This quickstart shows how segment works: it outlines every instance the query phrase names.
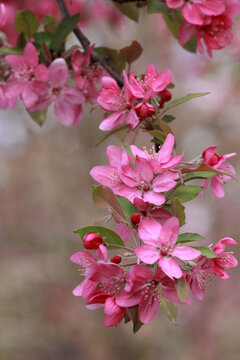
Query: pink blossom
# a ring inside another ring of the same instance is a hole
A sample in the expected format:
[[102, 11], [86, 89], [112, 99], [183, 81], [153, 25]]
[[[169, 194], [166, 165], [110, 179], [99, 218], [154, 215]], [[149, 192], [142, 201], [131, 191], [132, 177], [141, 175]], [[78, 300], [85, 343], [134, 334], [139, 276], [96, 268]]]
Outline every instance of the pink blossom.
[[87, 48], [85, 54], [79, 50], [75, 51], [73, 55], [71, 60], [73, 69], [75, 73], [75, 80], [78, 87], [85, 96], [85, 101], [88, 101], [92, 103], [95, 103], [99, 93], [98, 89], [96, 88], [96, 84], [100, 82], [103, 74], [103, 70], [98, 67], [94, 65], [90, 66], [90, 59], [92, 51], [93, 51], [94, 45]]
[[104, 309], [105, 315], [103, 324], [106, 326], [112, 326], [116, 325], [121, 322], [125, 314], [125, 308], [117, 304], [116, 300], [119, 293], [125, 282], [124, 272], [120, 266], [114, 263], [108, 264], [98, 263], [98, 264], [90, 268], [86, 274], [86, 278], [90, 281], [97, 283], [96, 290], [87, 298], [86, 303], [87, 306], [100, 306], [104, 305]]
[[193, 294], [197, 299], [202, 300], [204, 296], [204, 292], [206, 285], [207, 282], [213, 272], [210, 261], [211, 260], [206, 258], [202, 256], [201, 256], [191, 270], [191, 274], [186, 276], [187, 281]]
[[28, 90], [32, 87], [32, 82], [44, 82], [48, 80], [49, 76], [48, 70], [45, 65], [39, 63], [39, 59], [38, 54], [35, 47], [30, 42], [25, 46], [23, 55], [7, 55], [6, 58], [7, 63], [12, 67], [13, 73], [8, 84], [7, 94], [6, 92], [7, 97], [12, 98], [21, 95], [24, 102], [26, 106], [31, 106], [35, 104], [38, 99], [38, 95]]
[[102, 130], [106, 131], [111, 130], [124, 123], [125, 122], [133, 129], [138, 125], [139, 121], [137, 114], [133, 105], [137, 99], [132, 94], [130, 90], [129, 82], [126, 74], [124, 70], [123, 74], [124, 80], [124, 86], [121, 91], [116, 82], [113, 78], [109, 77], [103, 77], [102, 80], [103, 87], [101, 88], [99, 98], [98, 96], [97, 101], [102, 107], [102, 108], [112, 113], [111, 115], [110, 115], [102, 121], [99, 127]]
[[63, 125], [68, 126], [73, 125], [78, 125], [82, 117], [82, 110], [81, 105], [84, 100], [84, 96], [77, 88], [70, 86], [66, 86], [68, 80], [69, 72], [68, 67], [64, 59], [60, 58], [54, 60], [51, 64], [49, 68], [49, 86], [46, 87], [42, 94], [34, 105], [29, 108], [30, 111], [37, 111], [46, 108], [52, 104], [50, 103], [54, 103], [54, 111], [56, 116]]
[[134, 145], [130, 146], [132, 152], [134, 156], [138, 156], [148, 160], [154, 172], [161, 172], [164, 170], [173, 169], [177, 167], [181, 162], [182, 159], [184, 155], [184, 153], [172, 157], [172, 154], [174, 146], [175, 140], [173, 135], [172, 134], [168, 134], [165, 140], [158, 153], [155, 153], [151, 151], [147, 152], [148, 151], [143, 151], [138, 148]]
[[11, 97], [7, 97], [6, 94], [8, 91], [8, 84], [3, 83], [2, 85], [0, 82], [0, 108], [3, 109], [10, 108], [14, 108], [16, 105], [18, 101], [18, 95], [15, 95]]
[[155, 114], [156, 112], [155, 108], [151, 104], [144, 102], [140, 103], [138, 103], [135, 107], [136, 112], [141, 119], [145, 119], [147, 117]]
[[150, 63], [147, 67], [144, 77], [141, 76], [136, 78], [132, 72], [130, 73], [129, 80], [130, 88], [133, 95], [138, 98], [146, 100], [146, 99], [155, 97], [158, 93], [165, 89], [171, 80], [171, 73], [169, 70], [165, 70], [159, 73], [154, 65]]
[[138, 230], [139, 235], [144, 244], [136, 249], [136, 253], [140, 260], [147, 264], [153, 264], [157, 262], [159, 266], [165, 274], [171, 278], [178, 278], [182, 277], [182, 271], [175, 258], [183, 260], [191, 260], [197, 258], [201, 253], [199, 251], [187, 246], [180, 246], [176, 245], [179, 231], [179, 222], [176, 217], [172, 217], [162, 225], [157, 221], [152, 218], [142, 218], [139, 225]]
[[214, 273], [214, 274], [223, 279], [227, 279], [230, 277], [229, 276], [225, 270], [230, 268], [235, 267], [239, 264], [236, 258], [229, 252], [224, 252], [226, 246], [231, 245], [237, 245], [237, 243], [234, 239], [227, 237], [218, 241], [215, 245], [213, 249], [214, 252], [218, 255], [216, 258], [210, 259], [212, 268]]
[[[227, 162], [226, 159], [235, 155], [236, 155], [236, 153], [232, 153], [228, 154], [222, 156], [215, 152], [216, 147], [218, 146], [211, 146], [204, 150], [204, 151], [202, 155], [203, 163], [206, 164], [210, 165], [211, 167], [220, 171], [225, 171], [230, 172], [234, 174], [235, 170], [232, 165]], [[211, 189], [215, 196], [219, 198], [225, 197], [224, 196], [224, 190], [222, 184], [223, 184], [230, 179], [230, 176], [229, 176], [225, 174], [217, 174], [217, 175], [210, 179], [211, 185]], [[203, 182], [203, 189], [201, 192], [202, 195], [205, 191], [210, 180], [206, 179]]]

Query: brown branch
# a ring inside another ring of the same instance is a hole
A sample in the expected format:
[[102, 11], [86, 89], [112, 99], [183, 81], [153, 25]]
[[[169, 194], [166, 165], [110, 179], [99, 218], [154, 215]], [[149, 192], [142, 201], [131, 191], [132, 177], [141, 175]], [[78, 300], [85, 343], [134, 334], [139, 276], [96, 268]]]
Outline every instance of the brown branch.
[[[104, 69], [114, 78], [121, 87], [124, 85], [124, 81], [122, 76], [114, 69], [108, 64], [106, 60], [94, 52], [92, 52], [91, 57], [92, 62], [99, 62]], [[77, 26], [74, 30], [74, 32], [76, 36], [85, 50], [87, 50], [87, 49], [90, 45], [91, 44], [89, 40]], [[64, 2], [64, 0], [56, 0], [58, 6], [61, 13], [62, 19], [63, 19], [69, 16], [69, 15], [68, 11]]]

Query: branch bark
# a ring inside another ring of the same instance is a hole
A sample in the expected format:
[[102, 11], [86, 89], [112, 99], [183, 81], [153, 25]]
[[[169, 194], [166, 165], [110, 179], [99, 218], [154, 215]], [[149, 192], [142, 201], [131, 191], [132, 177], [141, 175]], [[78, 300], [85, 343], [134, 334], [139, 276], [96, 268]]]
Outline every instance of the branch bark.
[[[124, 85], [124, 81], [122, 76], [114, 69], [108, 64], [106, 60], [97, 54], [97, 53], [93, 52], [91, 55], [91, 60], [94, 62], [99, 62], [104, 69], [114, 78], [121, 87]], [[89, 40], [77, 26], [74, 30], [74, 32], [79, 41], [85, 50], [89, 47], [91, 43]], [[58, 6], [61, 14], [62, 19], [63, 19], [69, 16], [69, 15], [68, 11], [64, 2], [64, 0], [56, 0]]]

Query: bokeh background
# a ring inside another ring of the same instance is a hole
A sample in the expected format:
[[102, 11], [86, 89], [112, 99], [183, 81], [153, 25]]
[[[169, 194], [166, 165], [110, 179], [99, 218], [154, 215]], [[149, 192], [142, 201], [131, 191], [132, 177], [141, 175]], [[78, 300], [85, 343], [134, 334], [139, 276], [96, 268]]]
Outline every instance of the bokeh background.
[[[85, 308], [82, 300], [72, 295], [72, 289], [81, 281], [77, 265], [68, 261], [71, 254], [82, 249], [79, 238], [72, 231], [87, 225], [93, 225], [96, 219], [107, 213], [94, 207], [91, 201], [90, 190], [93, 182], [89, 174], [90, 169], [97, 164], [106, 164], [105, 148], [109, 144], [121, 144], [115, 136], [98, 147], [93, 147], [102, 136], [98, 126], [103, 117], [103, 111], [85, 106], [83, 123], [78, 127], [66, 128], [60, 124], [50, 110], [47, 121], [41, 129], [29, 118], [21, 104], [16, 109], [0, 112], [0, 272], [1, 276], [0, 287], [0, 360], [17, 360], [113, 360], [127, 359], [136, 360], [239, 360], [240, 354], [239, 268], [230, 270], [231, 278], [227, 280], [214, 279], [209, 284], [203, 301], [192, 300], [191, 306], [179, 306], [178, 326], [172, 325], [161, 311], [153, 321], [141, 329], [136, 335], [132, 335], [131, 326], [122, 324], [113, 328], [102, 327], [103, 310], [90, 311]], [[160, 70], [167, 68], [171, 69], [174, 83], [173, 96], [178, 97], [191, 92], [210, 91], [210, 95], [182, 105], [172, 112], [176, 117], [173, 127], [177, 140], [178, 152], [185, 151], [185, 159], [189, 160], [197, 156], [209, 145], [219, 145], [219, 153], [240, 152], [240, 102], [240, 59], [239, 18], [236, 22], [234, 44], [226, 49], [214, 53], [213, 59], [188, 53], [170, 36], [158, 15], [145, 16], [143, 10], [138, 24], [124, 18], [113, 28], [108, 24], [99, 21], [91, 23], [85, 30], [89, 38], [99, 46], [103, 45], [119, 49], [129, 44], [134, 40], [138, 40], [144, 49], [142, 56], [132, 67], [136, 73], [143, 73], [147, 64], [152, 63]], [[202, 198], [186, 203], [187, 221], [184, 231], [198, 232], [206, 237], [206, 245], [228, 235], [239, 241], [240, 186], [232, 180], [225, 185], [226, 195], [224, 199], [217, 199], [209, 192]], [[141, 135], [137, 142], [139, 146], [150, 146], [149, 137]], [[240, 175], [240, 155], [230, 160]], [[239, 259], [239, 247], [233, 249]], [[69, 44], [75, 42], [75, 38], [69, 38]]]

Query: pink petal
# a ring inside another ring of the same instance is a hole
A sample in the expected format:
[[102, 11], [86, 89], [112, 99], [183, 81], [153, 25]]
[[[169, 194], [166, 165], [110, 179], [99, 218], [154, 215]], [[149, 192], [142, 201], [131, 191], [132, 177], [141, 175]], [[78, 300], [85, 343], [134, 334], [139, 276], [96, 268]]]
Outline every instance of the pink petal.
[[171, 189], [176, 185], [176, 181], [179, 177], [179, 174], [176, 172], [168, 171], [164, 173], [157, 176], [153, 181], [152, 187], [154, 192], [163, 192], [167, 191]]
[[174, 9], [179, 7], [183, 5], [184, 3], [184, 1], [182, 0], [166, 0], [167, 6], [170, 8], [174, 8]]
[[169, 161], [171, 159], [171, 155], [173, 150], [175, 140], [173, 135], [169, 133], [165, 140], [158, 154], [157, 160], [161, 163], [165, 163]]
[[74, 106], [70, 103], [67, 101], [66, 101], [61, 97], [55, 102], [54, 107], [54, 111], [56, 116], [61, 123], [66, 126], [70, 126], [73, 125], [75, 119], [75, 115]]
[[197, 250], [187, 246], [178, 246], [176, 247], [175, 247], [171, 255], [176, 257], [182, 260], [192, 260], [196, 258], [201, 255], [201, 252]]
[[98, 262], [90, 252], [83, 251], [85, 252], [78, 252], [73, 254], [70, 258], [71, 261], [84, 267], [87, 268], [96, 264]]
[[139, 224], [138, 229], [139, 236], [142, 241], [146, 244], [158, 247], [159, 243], [159, 240], [162, 229], [162, 227], [159, 222], [154, 219], [147, 217], [146, 218], [142, 217]]
[[85, 97], [82, 93], [81, 91], [74, 87], [68, 86], [63, 88], [62, 92], [64, 99], [73, 104], [81, 104], [85, 101]]
[[148, 245], [142, 245], [136, 249], [136, 253], [139, 259], [145, 263], [148, 264], [154, 264], [159, 258], [159, 254], [156, 248], [152, 246]]
[[205, 2], [199, 2], [199, 7], [204, 15], [215, 16], [219, 15], [223, 13], [225, 9], [223, 2], [216, 0], [209, 0]]
[[156, 293], [149, 293], [142, 297], [141, 301], [139, 305], [139, 318], [141, 322], [145, 324], [151, 321], [156, 315], [158, 311], [160, 306], [160, 302], [158, 296], [156, 296]]
[[27, 43], [27, 44], [24, 49], [23, 57], [25, 62], [28, 67], [33, 69], [38, 65], [39, 61], [39, 59], [38, 54], [35, 47], [32, 43]]
[[98, 128], [104, 131], [109, 131], [114, 129], [120, 125], [124, 123], [125, 119], [125, 112], [123, 111], [118, 111], [113, 113], [103, 120]]
[[181, 278], [182, 276], [182, 271], [179, 266], [176, 260], [170, 257], [169, 258], [165, 257], [160, 257], [159, 261], [159, 265], [162, 270], [165, 274], [171, 278]]
[[227, 238], [224, 238], [218, 241], [215, 245], [213, 251], [217, 254], [218, 254], [222, 253], [225, 249], [226, 246], [233, 245], [237, 245], [237, 242], [233, 239], [229, 237], [225, 237]]
[[165, 203], [166, 199], [165, 198], [161, 193], [157, 193], [153, 191], [148, 191], [150, 192], [144, 192], [144, 201], [159, 206]]
[[106, 299], [104, 310], [105, 314], [105, 317], [103, 323], [104, 326], [112, 326], [116, 325], [121, 322], [125, 314], [125, 310], [123, 307], [119, 307], [116, 303], [114, 298], [112, 297], [110, 297]]
[[178, 237], [179, 229], [179, 219], [173, 216], [171, 218], [166, 221], [163, 225], [162, 230], [160, 236], [161, 241], [162, 245], [166, 245], [166, 246], [170, 245], [173, 246], [176, 242]]
[[67, 83], [69, 72], [68, 67], [64, 59], [62, 58], [58, 58], [53, 61], [49, 67], [49, 81], [52, 86], [57, 87], [62, 87]]
[[182, 13], [184, 17], [187, 22], [196, 25], [201, 25], [203, 24], [203, 20], [202, 13], [198, 4], [192, 3], [190, 4], [185, 4], [182, 9]]
[[116, 146], [112, 145], [111, 145], [107, 147], [107, 151], [106, 151], [109, 162], [110, 165], [114, 167], [118, 167], [119, 166], [121, 161], [122, 153], [121, 149]]
[[120, 180], [117, 176], [116, 178], [116, 170], [114, 167], [110, 166], [96, 166], [90, 171], [90, 175], [92, 176], [94, 180], [98, 182], [102, 185], [107, 186], [111, 188], [118, 188], [121, 183], [120, 184]]
[[139, 119], [137, 115], [135, 110], [133, 109], [127, 113], [125, 120], [126, 124], [127, 124], [132, 128], [130, 129], [134, 129], [139, 123]]
[[23, 72], [27, 70], [27, 67], [25, 62], [23, 56], [19, 55], [7, 55], [5, 58], [7, 62], [12, 68], [14, 70], [17, 72]]
[[142, 290], [135, 292], [127, 292], [124, 290], [123, 289], [117, 297], [116, 298], [116, 304], [122, 307], [129, 307], [137, 305], [140, 301], [142, 296], [141, 291]]
[[214, 176], [211, 180], [211, 189], [214, 195], [219, 198], [223, 198], [225, 194], [223, 186], [216, 176]]
[[41, 81], [47, 81], [49, 78], [49, 72], [47, 68], [47, 67], [42, 64], [39, 64], [35, 69], [34, 73], [35, 73], [36, 80]]
[[170, 82], [171, 80], [171, 74], [170, 70], [164, 70], [158, 74], [156, 78], [152, 83], [152, 88], [155, 92], [159, 92], [165, 89]]
[[144, 96], [144, 91], [143, 87], [139, 84], [135, 78], [134, 74], [132, 73], [130, 73], [129, 80], [131, 91], [134, 96], [138, 98], [143, 98]]

